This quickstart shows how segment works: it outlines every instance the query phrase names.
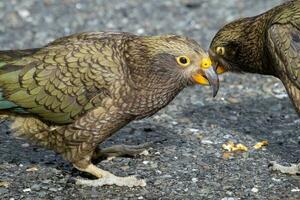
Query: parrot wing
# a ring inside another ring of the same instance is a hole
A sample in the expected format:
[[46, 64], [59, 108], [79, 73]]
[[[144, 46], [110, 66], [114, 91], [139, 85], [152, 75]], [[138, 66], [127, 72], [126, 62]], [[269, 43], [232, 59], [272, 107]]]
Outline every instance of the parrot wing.
[[118, 80], [122, 78], [122, 63], [117, 48], [112, 48], [115, 44], [110, 38], [100, 37], [103, 39], [95, 40], [86, 33], [82, 35], [74, 35], [67, 40], [61, 39], [43, 48], [37, 49], [10, 51], [1, 51], [0, 54], [0, 109], [14, 110], [16, 112], [37, 114], [41, 119], [62, 124], [72, 122], [81, 114], [101, 104], [102, 100], [109, 95], [111, 86]]
[[295, 20], [289, 23], [276, 23], [269, 28], [268, 33], [268, 51], [274, 61], [276, 70], [280, 76], [287, 76], [290, 81], [300, 89], [300, 18], [299, 20]]

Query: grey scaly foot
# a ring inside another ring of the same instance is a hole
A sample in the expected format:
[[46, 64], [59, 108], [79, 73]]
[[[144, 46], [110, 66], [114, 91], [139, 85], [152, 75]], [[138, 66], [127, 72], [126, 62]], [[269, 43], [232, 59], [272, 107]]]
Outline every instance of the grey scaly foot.
[[284, 166], [279, 164], [275, 161], [271, 161], [269, 167], [272, 171], [280, 171], [281, 173], [293, 175], [300, 175], [300, 163], [296, 164], [291, 164], [291, 166]]
[[145, 180], [139, 179], [133, 176], [123, 177], [119, 177], [107, 171], [101, 169], [92, 164], [89, 164], [85, 169], [77, 168], [77, 169], [94, 175], [99, 178], [95, 180], [89, 180], [77, 179], [76, 182], [77, 185], [81, 185], [97, 187], [107, 185], [127, 186], [128, 187], [142, 187], [146, 186], [146, 184]]

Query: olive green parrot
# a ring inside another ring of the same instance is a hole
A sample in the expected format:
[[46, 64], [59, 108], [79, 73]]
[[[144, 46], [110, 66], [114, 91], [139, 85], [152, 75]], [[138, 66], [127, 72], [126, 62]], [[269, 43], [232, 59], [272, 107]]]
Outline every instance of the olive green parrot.
[[[209, 51], [210, 56], [216, 66], [219, 73], [226, 71], [255, 73], [274, 76], [280, 79], [284, 85], [297, 112], [300, 114], [300, 0], [295, 0], [287, 2], [272, 9], [260, 15], [236, 20], [226, 25], [218, 31], [211, 43]], [[300, 164], [289, 167], [285, 167], [280, 165], [273, 161], [271, 164], [272, 169], [280, 171], [284, 173], [296, 174], [300, 174]]]
[[99, 186], [115, 184], [121, 186], [145, 186], [145, 181], [132, 177], [118, 177], [95, 166], [91, 161], [104, 153], [112, 154], [133, 154], [144, 150], [136, 147], [118, 146], [100, 150], [97, 146], [121, 128], [133, 120], [144, 118], [152, 115], [164, 107], [185, 87], [196, 83], [206, 85], [211, 84], [215, 93], [218, 88], [218, 77], [209, 57], [195, 41], [185, 37], [172, 35], [156, 36], [138, 36], [127, 33], [97, 32], [91, 32], [72, 35], [61, 38], [41, 48], [21, 50], [0, 51], [0, 117], [11, 121], [11, 129], [19, 135], [26, 137], [39, 144], [54, 150], [59, 153], [77, 169], [91, 174], [97, 177], [97, 180], [78, 180], [79, 184]]

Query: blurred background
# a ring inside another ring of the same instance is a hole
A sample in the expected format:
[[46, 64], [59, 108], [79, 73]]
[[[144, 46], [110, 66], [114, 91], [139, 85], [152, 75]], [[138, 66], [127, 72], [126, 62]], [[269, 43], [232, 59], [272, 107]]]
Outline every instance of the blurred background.
[[[300, 122], [281, 84], [277, 79], [267, 76], [226, 74], [221, 77], [221, 88], [217, 97], [212, 100], [210, 88], [197, 86], [185, 90], [167, 107], [151, 118], [131, 123], [103, 145], [120, 144], [140, 144], [146, 142], [154, 142], [148, 157], [128, 158], [118, 158], [112, 161], [104, 161], [98, 165], [118, 175], [136, 174], [147, 180], [148, 186], [144, 188], [121, 188], [117, 187], [83, 188], [75, 185], [72, 180], [83, 175], [77, 171], [53, 152], [32, 145], [27, 141], [14, 139], [3, 123], [1, 127], [0, 138], [0, 180], [8, 183], [8, 187], [0, 186], [0, 199], [116, 199], [219, 199], [226, 200], [249, 199], [300, 199], [300, 178], [273, 173], [268, 170], [268, 161], [275, 160], [283, 163], [300, 162], [299, 133]], [[57, 38], [74, 33], [89, 31], [124, 31], [140, 35], [177, 34], [190, 36], [207, 49], [212, 38], [219, 28], [237, 18], [256, 15], [280, 4], [284, 0], [164, 0], [127, 0], [95, 0], [91, 1], [81, 0], [0, 0], [0, 49], [12, 49], [40, 47]], [[249, 146], [249, 152], [226, 156], [220, 146], [230, 140]], [[269, 140], [269, 145], [265, 150], [255, 151], [250, 147], [264, 139]], [[36, 167], [35, 172], [30, 171], [31, 167]]]
[[249, 16], [259, 13], [281, 2], [283, 0], [269, 0], [265, 1], [255, 0], [250, 1], [242, 0], [231, 0], [227, 1], [215, 0], [168, 0], [164, 1], [156, 0], [147, 1], [141, 0], [130, 0], [126, 1], [116, 0], [104, 1], [106, 0], [95, 0], [91, 1], [79, 0], [10, 0], [10, 1], [0, 1], [0, 15], [1, 23], [0, 28], [1, 38], [0, 42], [1, 48], [24, 48], [40, 46], [58, 37], [84, 31], [122, 31], [148, 35], [172, 33], [190, 36], [202, 43], [206, 48], [211, 38], [220, 26], [235, 19], [236, 17]]

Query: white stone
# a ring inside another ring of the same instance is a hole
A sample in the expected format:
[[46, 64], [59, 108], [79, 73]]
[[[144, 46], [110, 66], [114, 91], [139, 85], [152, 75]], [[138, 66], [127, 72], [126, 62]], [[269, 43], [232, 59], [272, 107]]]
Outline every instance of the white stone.
[[192, 178], [192, 182], [196, 183], [197, 181], [198, 183], [198, 178]]
[[250, 190], [254, 193], [257, 193], [258, 191], [258, 189], [254, 187]]
[[29, 188], [25, 188], [27, 189], [23, 189], [23, 192], [31, 192], [31, 189]]
[[28, 10], [24, 9], [23, 10], [19, 10], [18, 13], [20, 16], [20, 17], [25, 18], [29, 17], [30, 16], [30, 12]]

